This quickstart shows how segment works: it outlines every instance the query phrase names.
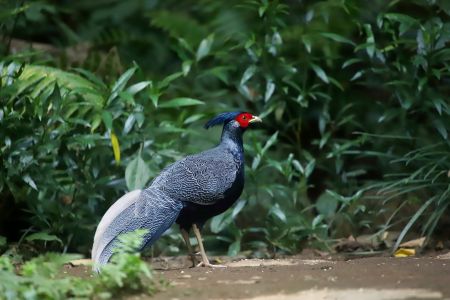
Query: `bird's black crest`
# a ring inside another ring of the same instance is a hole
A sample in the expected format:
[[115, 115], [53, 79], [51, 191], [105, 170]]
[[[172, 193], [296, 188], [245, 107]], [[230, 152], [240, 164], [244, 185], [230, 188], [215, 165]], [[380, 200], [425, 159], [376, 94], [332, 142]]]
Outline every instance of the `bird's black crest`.
[[241, 112], [224, 112], [226, 113], [222, 113], [216, 116], [207, 122], [204, 126], [207, 129], [214, 126], [222, 124], [225, 124], [235, 119]]

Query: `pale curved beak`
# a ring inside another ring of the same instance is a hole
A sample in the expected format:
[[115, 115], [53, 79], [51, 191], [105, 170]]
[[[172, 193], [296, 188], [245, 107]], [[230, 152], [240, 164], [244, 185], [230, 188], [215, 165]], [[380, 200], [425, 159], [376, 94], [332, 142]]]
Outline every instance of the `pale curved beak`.
[[262, 122], [262, 119], [260, 117], [256, 116], [252, 116], [252, 117], [249, 121], [249, 123]]

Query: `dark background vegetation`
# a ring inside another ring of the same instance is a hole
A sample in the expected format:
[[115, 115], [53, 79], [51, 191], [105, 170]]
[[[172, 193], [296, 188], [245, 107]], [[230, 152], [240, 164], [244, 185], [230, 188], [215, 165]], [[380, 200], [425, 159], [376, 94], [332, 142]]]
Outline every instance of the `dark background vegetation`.
[[[423, 236], [448, 236], [450, 193], [449, 105], [450, 85], [450, 1], [424, 0], [229, 1], [116, 0], [86, 1], [0, 1], [0, 247], [30, 244], [34, 250], [58, 250], [89, 254], [95, 228], [106, 209], [128, 190], [145, 186], [164, 166], [185, 155], [203, 150], [217, 143], [221, 129], [205, 130], [201, 127], [209, 118], [223, 111], [245, 110], [261, 116], [264, 121], [262, 125], [246, 133], [246, 185], [244, 194], [234, 207], [205, 225], [205, 241], [210, 252], [268, 257], [281, 253], [295, 253], [306, 247], [330, 248], [336, 238], [370, 233], [377, 237], [386, 231], [401, 231], [400, 241], [408, 232]], [[179, 254], [185, 251], [177, 228], [173, 228], [153, 248], [154, 254]]]

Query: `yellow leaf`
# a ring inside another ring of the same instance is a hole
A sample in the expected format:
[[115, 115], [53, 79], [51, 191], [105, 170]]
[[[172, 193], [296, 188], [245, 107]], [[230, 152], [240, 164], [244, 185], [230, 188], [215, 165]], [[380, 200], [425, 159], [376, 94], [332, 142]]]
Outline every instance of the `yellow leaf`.
[[413, 248], [422, 247], [424, 245], [426, 238], [424, 237], [422, 237], [420, 238], [405, 242], [401, 244], [400, 245], [401, 248]]
[[400, 248], [394, 253], [394, 257], [403, 257], [414, 256], [416, 252], [415, 253], [415, 249]]
[[113, 133], [111, 132], [110, 136], [111, 140], [111, 142], [113, 150], [116, 163], [117, 164], [121, 163], [120, 162], [120, 149], [119, 142], [117, 136]]

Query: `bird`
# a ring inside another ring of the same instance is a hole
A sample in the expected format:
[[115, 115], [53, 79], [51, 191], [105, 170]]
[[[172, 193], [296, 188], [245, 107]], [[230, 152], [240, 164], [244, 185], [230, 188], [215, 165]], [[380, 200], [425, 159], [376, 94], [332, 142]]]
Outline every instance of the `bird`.
[[[206, 254], [202, 241], [201, 230], [207, 220], [227, 210], [239, 199], [244, 187], [244, 158], [243, 135], [252, 123], [262, 122], [261, 118], [247, 112], [225, 112], [217, 115], [205, 124], [203, 128], [208, 129], [215, 126], [223, 125], [221, 137], [219, 144], [212, 148], [196, 154], [189, 155], [169, 165], [160, 172], [145, 189], [134, 190], [127, 193], [120, 198], [106, 211], [96, 229], [92, 250], [92, 259], [95, 271], [100, 272], [102, 266], [108, 263], [118, 244], [118, 237], [122, 234], [140, 229], [147, 229], [142, 243], [137, 251], [141, 251], [145, 248], [150, 246], [169, 228], [175, 223], [179, 225], [181, 234], [186, 244], [188, 252], [194, 266], [201, 266], [215, 268], [224, 266], [211, 264]], [[201, 257], [201, 262], [197, 263], [189, 237], [191, 229], [197, 240]]]

